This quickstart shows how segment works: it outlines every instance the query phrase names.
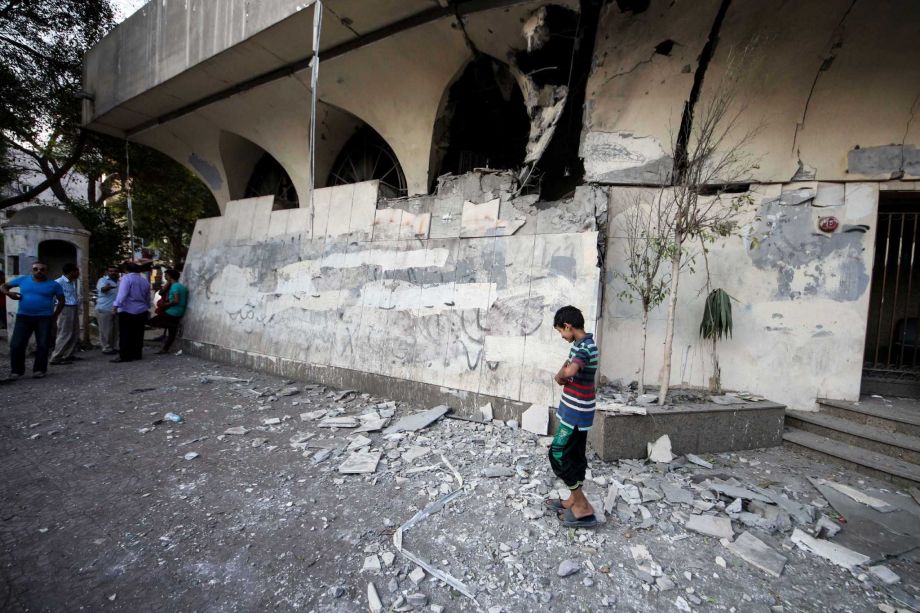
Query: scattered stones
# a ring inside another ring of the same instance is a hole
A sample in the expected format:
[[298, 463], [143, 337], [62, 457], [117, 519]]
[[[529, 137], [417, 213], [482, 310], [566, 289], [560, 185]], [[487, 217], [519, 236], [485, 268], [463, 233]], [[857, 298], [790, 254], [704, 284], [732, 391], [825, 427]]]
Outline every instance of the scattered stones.
[[375, 553], [371, 555], [366, 557], [363, 564], [361, 571], [363, 572], [367, 571], [376, 572], [381, 570], [381, 566], [379, 558]]
[[727, 564], [725, 560], [725, 559], [720, 556], [716, 556], [715, 559], [715, 564], [723, 568], [727, 568]]
[[425, 571], [421, 567], [417, 566], [408, 574], [409, 578], [415, 585], [419, 585], [423, 581], [425, 577]]
[[300, 391], [297, 387], [292, 386], [286, 387], [275, 393], [275, 395], [279, 397], [287, 397], [295, 395], [300, 393]]
[[511, 477], [515, 475], [515, 471], [511, 468], [506, 466], [491, 466], [482, 470], [482, 476], [489, 478]]
[[557, 575], [560, 577], [568, 577], [580, 571], [582, 565], [576, 560], [568, 559], [561, 562], [557, 570]]
[[782, 573], [788, 559], [768, 546], [759, 539], [748, 532], [743, 532], [734, 541], [725, 544], [726, 549], [746, 562], [774, 577], [779, 577]]
[[282, 420], [279, 418], [276, 417], [272, 418], [267, 418], [262, 420], [263, 425], [269, 426], [273, 425], [277, 425], [281, 424]]
[[188, 461], [190, 461], [200, 457], [200, 454], [196, 452], [189, 452], [184, 455], [184, 459]]
[[242, 426], [235, 426], [237, 427], [232, 427], [225, 430], [223, 434], [227, 435], [241, 436], [248, 433], [250, 430]]
[[406, 596], [406, 599], [409, 604], [414, 607], [421, 607], [427, 605], [428, 599], [426, 595], [422, 593], [414, 593]]

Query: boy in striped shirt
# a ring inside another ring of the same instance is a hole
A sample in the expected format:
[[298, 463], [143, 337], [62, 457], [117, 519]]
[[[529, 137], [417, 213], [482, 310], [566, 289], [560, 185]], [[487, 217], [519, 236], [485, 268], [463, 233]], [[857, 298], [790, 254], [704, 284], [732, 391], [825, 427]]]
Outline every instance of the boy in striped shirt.
[[557, 311], [554, 318], [554, 327], [565, 341], [573, 344], [568, 359], [556, 375], [555, 382], [563, 388], [557, 413], [560, 423], [549, 450], [549, 460], [554, 473], [564, 482], [571, 492], [571, 496], [566, 500], [546, 499], [546, 506], [555, 511], [565, 527], [593, 528], [598, 524], [593, 508], [584, 495], [582, 488], [587, 467], [586, 452], [587, 431], [592, 427], [595, 410], [595, 378], [598, 361], [598, 349], [591, 334], [584, 331], [584, 318], [580, 310], [573, 306], [565, 306]]

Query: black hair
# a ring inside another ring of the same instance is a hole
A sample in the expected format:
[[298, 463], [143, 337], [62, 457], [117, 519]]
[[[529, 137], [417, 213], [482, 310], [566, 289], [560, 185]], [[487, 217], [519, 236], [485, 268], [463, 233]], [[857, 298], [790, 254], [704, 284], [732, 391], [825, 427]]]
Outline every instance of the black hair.
[[574, 306], [569, 305], [558, 309], [555, 314], [553, 324], [554, 328], [563, 328], [567, 323], [576, 329], [584, 329], [585, 322], [582, 312]]
[[79, 269], [74, 263], [67, 263], [63, 265], [62, 272], [65, 275], [75, 272]]
[[180, 273], [178, 270], [174, 269], [168, 269], [165, 271], [165, 275], [169, 277], [175, 281], [178, 281], [180, 277]]
[[142, 269], [140, 265], [132, 261], [125, 262], [125, 267], [128, 272], [140, 272]]

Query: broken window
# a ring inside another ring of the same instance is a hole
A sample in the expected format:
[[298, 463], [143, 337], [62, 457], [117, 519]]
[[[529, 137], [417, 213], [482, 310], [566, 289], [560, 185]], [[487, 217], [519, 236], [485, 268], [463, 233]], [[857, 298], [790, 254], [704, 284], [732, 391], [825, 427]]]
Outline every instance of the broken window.
[[523, 164], [530, 127], [530, 123], [522, 92], [507, 66], [486, 55], [481, 55], [470, 63], [448, 91], [446, 102], [436, 124], [432, 167], [437, 169], [432, 178], [448, 173], [461, 174], [477, 168], [515, 169]]
[[407, 186], [404, 173], [393, 150], [379, 134], [368, 125], [364, 125], [351, 137], [337, 157], [330, 173], [327, 185], [332, 186], [372, 180], [380, 180], [380, 196], [387, 198], [401, 197], [407, 195]]
[[274, 195], [275, 200], [273, 210], [296, 208], [300, 205], [295, 187], [288, 174], [275, 158], [266, 152], [262, 156], [256, 164], [245, 189], [244, 198]]

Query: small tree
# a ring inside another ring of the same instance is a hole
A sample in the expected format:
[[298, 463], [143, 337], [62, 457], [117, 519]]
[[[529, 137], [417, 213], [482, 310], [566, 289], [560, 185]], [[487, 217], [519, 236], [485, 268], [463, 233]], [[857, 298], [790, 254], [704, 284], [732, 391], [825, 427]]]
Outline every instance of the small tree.
[[738, 185], [749, 180], [752, 171], [758, 166], [745, 149], [758, 131], [756, 127], [733, 139], [745, 106], [736, 104], [740, 59], [747, 55], [747, 50], [739, 56], [730, 53], [725, 75], [707, 100], [687, 123], [683, 123], [672, 148], [675, 163], [670, 186], [663, 187], [664, 197], [671, 200], [666, 208], [667, 218], [661, 221], [667, 226], [671, 244], [669, 249], [671, 269], [663, 364], [660, 376], [659, 405], [666, 402], [670, 381], [674, 333], [681, 266], [693, 258], [687, 248], [690, 241], [699, 240], [705, 246], [718, 238], [733, 235], [737, 225], [736, 219], [743, 206], [751, 200], [746, 194], [731, 194]]
[[659, 221], [668, 217], [666, 209], [670, 201], [663, 198], [660, 190], [653, 200], [638, 194], [620, 218], [625, 239], [626, 272], [615, 272], [615, 276], [621, 279], [627, 287], [617, 295], [620, 299], [639, 303], [642, 308], [642, 338], [638, 379], [638, 391], [640, 395], [645, 393], [645, 374], [648, 324], [650, 311], [662, 303], [666, 297], [670, 281], [670, 274], [662, 271], [662, 265], [670, 259], [669, 250], [672, 244], [667, 235], [663, 233]]

